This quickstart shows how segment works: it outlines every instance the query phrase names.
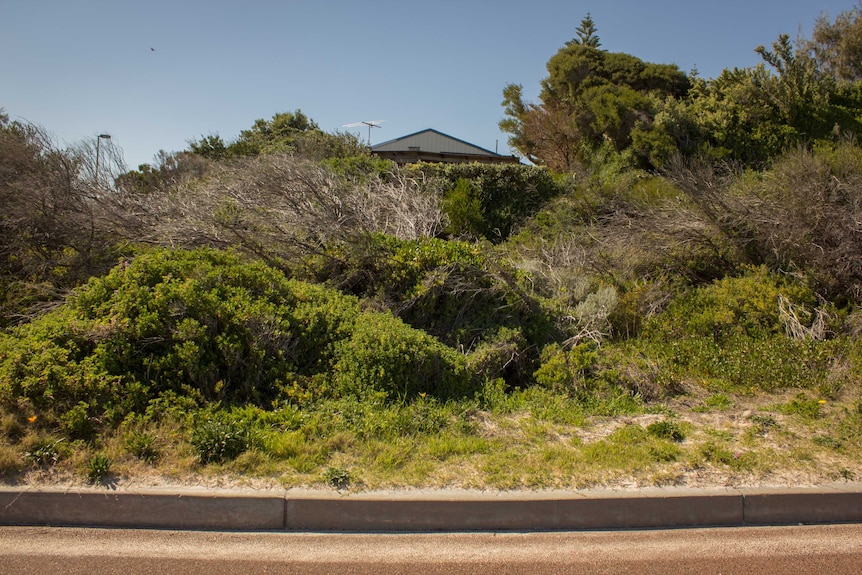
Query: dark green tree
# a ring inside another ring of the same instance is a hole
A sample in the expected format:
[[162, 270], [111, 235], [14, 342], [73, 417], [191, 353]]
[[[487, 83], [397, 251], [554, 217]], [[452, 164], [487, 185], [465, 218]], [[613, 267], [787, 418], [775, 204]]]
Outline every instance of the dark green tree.
[[601, 45], [600, 40], [597, 34], [597, 29], [594, 22], [591, 17], [589, 11], [586, 16], [582, 19], [580, 26], [576, 29], [577, 37], [566, 44], [569, 45], [573, 43], [595, 48], [599, 48]]
[[318, 125], [298, 109], [294, 112], [277, 113], [269, 120], [260, 119], [256, 120], [251, 128], [241, 131], [239, 137], [229, 146], [229, 150], [232, 155], [257, 155], [261, 153], [284, 152], [294, 152], [297, 139], [300, 135], [319, 130]]
[[200, 140], [193, 140], [189, 141], [189, 150], [193, 153], [208, 159], [217, 160], [224, 159], [228, 154], [228, 149], [226, 144], [222, 138], [217, 134], [211, 134], [206, 136], [202, 136]]
[[367, 150], [354, 135], [346, 133], [326, 133], [319, 128], [318, 124], [298, 109], [293, 112], [277, 113], [269, 120], [259, 119], [248, 129], [242, 130], [236, 139], [227, 144], [218, 134], [211, 134], [189, 142], [189, 151], [199, 156], [215, 160], [274, 153], [284, 153], [296, 155], [315, 160], [321, 160], [327, 158], [340, 158], [367, 154]]
[[[676, 99], [684, 97], [690, 86], [689, 78], [675, 66], [649, 63], [629, 54], [608, 52], [600, 49], [595, 25], [589, 15], [578, 30], [578, 37], [559, 50], [547, 63], [548, 77], [543, 81], [538, 104], [525, 103], [522, 98], [522, 87], [510, 84], [503, 90], [506, 117], [500, 124], [500, 128], [511, 135], [509, 145], [532, 161], [560, 171], [571, 171], [599, 148], [610, 146], [617, 151], [629, 150], [634, 143], [657, 141], [655, 134], [648, 138], [638, 136], [639, 132], [653, 132], [653, 120], [667, 98]], [[649, 150], [633, 150], [637, 156], [649, 163]]]

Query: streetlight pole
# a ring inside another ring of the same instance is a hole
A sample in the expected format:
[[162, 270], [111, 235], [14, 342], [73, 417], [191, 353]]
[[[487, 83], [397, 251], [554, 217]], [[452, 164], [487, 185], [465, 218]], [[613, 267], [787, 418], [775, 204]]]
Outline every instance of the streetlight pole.
[[102, 139], [111, 139], [111, 136], [108, 134], [100, 134], [97, 138], [97, 152], [95, 172], [95, 176], [96, 186], [99, 187], [99, 171], [100, 149], [100, 144]]

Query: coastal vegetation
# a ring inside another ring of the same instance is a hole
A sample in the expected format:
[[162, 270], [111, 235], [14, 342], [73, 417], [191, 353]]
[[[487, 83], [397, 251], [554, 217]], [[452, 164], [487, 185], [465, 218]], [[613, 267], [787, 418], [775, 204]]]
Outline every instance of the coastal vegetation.
[[397, 165], [376, 158], [351, 134], [325, 133], [298, 109], [258, 121], [230, 142], [213, 133], [130, 171], [108, 141], [97, 156], [91, 143], [59, 149], [43, 128], [0, 115], [0, 476], [9, 482], [112, 481], [229, 482], [361, 489], [386, 487], [567, 488], [591, 486], [802, 483], [862, 479], [862, 148], [856, 140], [862, 127], [862, 14], [858, 7], [834, 19], [820, 18], [810, 39], [781, 36], [768, 47], [755, 47], [764, 63], [707, 78], [604, 49], [589, 15], [550, 61], [538, 102], [524, 102], [519, 84], [504, 87], [502, 128], [527, 165]]

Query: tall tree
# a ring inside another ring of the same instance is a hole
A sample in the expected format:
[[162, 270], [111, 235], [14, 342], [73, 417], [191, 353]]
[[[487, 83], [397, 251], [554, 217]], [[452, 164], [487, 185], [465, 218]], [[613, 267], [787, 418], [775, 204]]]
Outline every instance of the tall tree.
[[597, 34], [597, 29], [593, 20], [589, 12], [582, 20], [580, 26], [576, 29], [577, 37], [566, 44], [569, 45], [573, 43], [594, 48], [599, 48], [601, 45], [600, 40]]
[[[579, 37], [567, 43], [547, 62], [548, 76], [543, 82], [538, 104], [524, 103], [520, 85], [509, 85], [504, 90], [504, 105], [507, 117], [500, 123], [500, 128], [511, 135], [509, 145], [533, 161], [560, 171], [570, 171], [597, 149], [608, 145], [619, 151], [628, 149], [636, 142], [654, 142], [662, 139], [637, 137], [641, 132], [652, 132], [655, 115], [666, 98], [682, 98], [689, 88], [689, 79], [676, 66], [649, 63], [629, 54], [608, 52], [600, 49], [594, 23], [588, 15], [578, 30]], [[651, 155], [649, 150], [635, 150], [648, 163]]]
[[841, 12], [832, 23], [824, 13], [820, 15], [813, 28], [812, 37], [808, 42], [808, 48], [822, 69], [838, 80], [845, 81], [862, 81], [862, 3], [850, 10]]

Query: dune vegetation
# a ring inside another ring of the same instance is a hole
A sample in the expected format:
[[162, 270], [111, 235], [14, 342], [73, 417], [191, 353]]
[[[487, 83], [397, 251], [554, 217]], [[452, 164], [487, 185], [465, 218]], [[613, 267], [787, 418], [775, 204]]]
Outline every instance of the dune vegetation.
[[539, 102], [524, 102], [518, 85], [505, 86], [503, 129], [526, 165], [422, 164], [399, 166], [379, 159], [350, 134], [324, 132], [298, 109], [261, 120], [229, 142], [213, 133], [130, 171], [107, 141], [100, 166], [89, 143], [60, 150], [42, 127], [0, 117], [0, 478], [10, 484], [78, 483], [248, 485], [273, 487], [567, 489], [595, 486], [809, 484], [862, 479], [862, 148], [862, 52], [862, 21], [858, 7], [832, 21], [820, 19], [810, 39], [781, 38], [760, 52], [764, 64], [707, 79], [603, 49], [590, 16], [550, 60]]

